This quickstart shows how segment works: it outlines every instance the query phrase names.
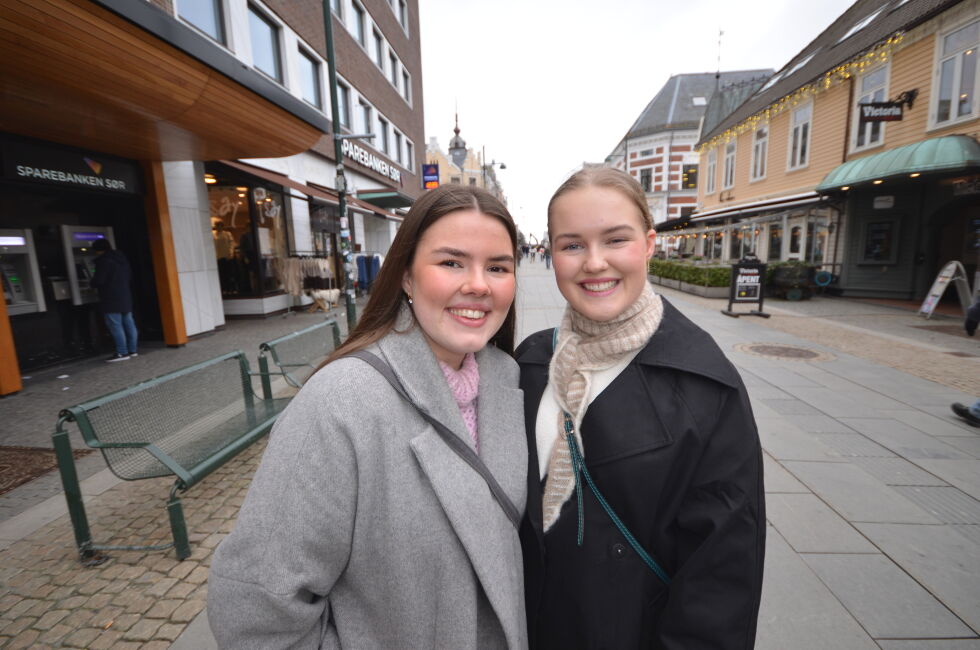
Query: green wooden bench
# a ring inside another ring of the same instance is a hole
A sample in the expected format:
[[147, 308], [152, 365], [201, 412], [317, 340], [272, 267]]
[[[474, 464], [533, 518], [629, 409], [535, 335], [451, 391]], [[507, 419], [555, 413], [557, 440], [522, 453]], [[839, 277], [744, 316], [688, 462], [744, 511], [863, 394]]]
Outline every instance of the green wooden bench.
[[[322, 322], [273, 340], [259, 344], [259, 374], [262, 378], [263, 396], [269, 399], [272, 395], [271, 376], [281, 375], [289, 385], [299, 389], [303, 385], [319, 366], [341, 343], [339, 326], [335, 320], [329, 319]], [[270, 371], [270, 361], [276, 368]]]
[[[179, 493], [184, 492], [268, 432], [290, 399], [259, 398], [253, 394], [249, 364], [243, 352], [235, 351], [152, 379], [61, 411], [53, 440], [77, 545], [83, 563], [93, 565], [103, 562], [105, 550], [160, 550], [174, 546], [178, 559], [191, 555]], [[101, 450], [109, 469], [122, 480], [136, 480], [172, 475], [176, 477], [167, 503], [173, 543], [152, 546], [109, 546], [95, 544], [92, 540], [66, 428], [68, 422], [75, 422], [87, 446]]]

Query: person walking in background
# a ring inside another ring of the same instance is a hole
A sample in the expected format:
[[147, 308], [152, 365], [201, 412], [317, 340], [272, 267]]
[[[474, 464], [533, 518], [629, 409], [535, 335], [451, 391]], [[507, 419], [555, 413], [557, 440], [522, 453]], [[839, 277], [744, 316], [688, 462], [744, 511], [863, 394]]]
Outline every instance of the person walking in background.
[[[954, 413], [975, 427], [980, 427], [980, 398], [971, 405], [967, 406], [957, 402], [952, 404], [951, 408]], [[969, 336], [974, 336], [977, 328], [980, 323], [980, 295], [978, 295], [972, 306], [967, 311], [964, 323], [964, 328]]]
[[[396, 235], [357, 326], [346, 341], [309, 380], [278, 419], [233, 531], [216, 550], [210, 573], [207, 610], [213, 634], [221, 648], [428, 648], [524, 650], [527, 644], [519, 524], [525, 506], [527, 451], [517, 365], [512, 357], [515, 317], [517, 230], [505, 206], [484, 190], [447, 184], [422, 195], [410, 209]], [[357, 407], [344, 407], [355, 396]]]
[[138, 355], [138, 334], [133, 317], [132, 284], [132, 271], [127, 259], [120, 251], [114, 250], [110, 242], [105, 238], [94, 241], [92, 248], [96, 253], [94, 276], [91, 283], [98, 291], [101, 311], [103, 312], [105, 323], [114, 340], [116, 351], [114, 355], [105, 360], [110, 363], [127, 360]]
[[546, 243], [542, 248], [542, 256], [544, 259], [546, 265], [546, 269], [551, 270], [551, 258], [552, 256], [551, 251], [550, 244]]
[[643, 190], [634, 178], [619, 170], [606, 168], [578, 171], [556, 191], [547, 209], [556, 283], [569, 304], [559, 327], [532, 334], [518, 348], [529, 447], [528, 504], [522, 527], [529, 640], [531, 649], [654, 648], [747, 650], [753, 647], [761, 596], [765, 542], [765, 519], [761, 447], [748, 395], [739, 375], [712, 338], [653, 290], [647, 279], [647, 264], [655, 245], [655, 233]]

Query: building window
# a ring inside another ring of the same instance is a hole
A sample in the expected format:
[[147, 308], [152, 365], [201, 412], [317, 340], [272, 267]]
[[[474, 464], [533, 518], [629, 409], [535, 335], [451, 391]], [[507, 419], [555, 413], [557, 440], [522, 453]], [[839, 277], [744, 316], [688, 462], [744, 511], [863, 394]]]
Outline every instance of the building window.
[[977, 55], [977, 49], [980, 44], [980, 20], [974, 22], [947, 35], [942, 40], [941, 58], [939, 63], [938, 98], [935, 122], [941, 124], [976, 115]]
[[354, 12], [354, 34], [355, 38], [362, 46], [366, 46], [365, 37], [365, 26], [366, 12], [358, 3], [354, 2], [352, 5]]
[[800, 252], [801, 244], [802, 228], [799, 226], [795, 226], [791, 228], [789, 247], [790, 254], [797, 254]]
[[410, 103], [411, 101], [411, 96], [410, 77], [407, 71], [403, 70], [402, 73], [402, 94], [405, 100]]
[[734, 140], [727, 143], [725, 147], [725, 152], [723, 174], [723, 180], [722, 189], [730, 189], [734, 186], [735, 178], [736, 148], [736, 143]]
[[407, 4], [406, 0], [398, 0], [398, 15], [399, 21], [404, 30], [407, 32], [408, 28], [408, 13]]
[[696, 189], [698, 181], [698, 165], [683, 165], [682, 168], [681, 185], [681, 189]]
[[362, 101], [360, 104], [363, 128], [365, 133], [370, 134], [374, 134], [373, 113], [370, 105]]
[[399, 77], [398, 68], [398, 60], [396, 56], [393, 52], [389, 52], [389, 58], [390, 68], [389, 73], [391, 82], [396, 89], [398, 88], [398, 81]]
[[281, 63], [279, 45], [279, 27], [253, 7], [249, 5], [249, 25], [252, 49], [253, 66], [278, 82], [282, 83]]
[[405, 144], [406, 152], [406, 167], [410, 170], [414, 170], [414, 149], [413, 145], [410, 141], [406, 140]]
[[403, 138], [401, 133], [394, 131], [394, 137], [395, 159], [398, 164], [402, 164], [402, 144]]
[[475, 177], [471, 177], [467, 180], [469, 180], [469, 185], [472, 186], [476, 186], [477, 182], [477, 180]]
[[219, 43], [225, 44], [223, 19], [221, 11], [221, 0], [180, 0], [177, 10], [179, 17]]
[[792, 111], [792, 124], [790, 136], [790, 150], [789, 169], [794, 169], [805, 167], [809, 160], [809, 146], [812, 118], [812, 103]]
[[332, 10], [338, 17], [343, 18], [342, 9], [342, 0], [331, 0], [330, 5]]
[[753, 151], [751, 171], [751, 180], [756, 181], [766, 178], [766, 162], [768, 150], [768, 136], [769, 134], [768, 125], [764, 125], [755, 130], [753, 140]]
[[860, 82], [860, 96], [855, 113], [856, 126], [855, 130], [856, 136], [854, 145], [856, 149], [873, 146], [881, 143], [883, 138], [883, 130], [884, 124], [880, 122], [874, 122], [860, 123], [860, 104], [886, 101], [886, 90], [889, 68], [885, 66], [864, 75]]
[[647, 150], [642, 150], [640, 153], [640, 157], [652, 156], [653, 154], [653, 149], [645, 149]]
[[458, 176], [452, 176], [450, 180], [451, 184], [461, 184], [461, 178]]
[[652, 170], [649, 168], [645, 168], [640, 170], [640, 183], [644, 192], [648, 193], [651, 192], [651, 188]]
[[299, 68], [302, 86], [303, 99], [319, 109], [322, 109], [322, 97], [320, 79], [320, 64], [314, 57], [303, 50], [299, 48]]
[[705, 193], [710, 194], [714, 193], [716, 188], [717, 158], [717, 149], [713, 149], [707, 153], [706, 186]]
[[769, 227], [769, 244], [767, 257], [768, 261], [776, 261], [781, 259], [782, 247], [782, 239], [783, 231], [781, 225], [771, 224]]
[[881, 221], [869, 222], [865, 224], [862, 250], [864, 255], [859, 263], [870, 264], [895, 264], [897, 259], [897, 235], [898, 219], [890, 219]]
[[340, 125], [349, 129], [351, 124], [350, 105], [350, 91], [348, 87], [339, 82], [337, 86], [338, 94], [338, 109]]
[[389, 154], [389, 145], [388, 122], [383, 118], [378, 117], [381, 151], [386, 154]]
[[383, 69], [384, 65], [383, 50], [384, 52], [382, 35], [377, 31], [373, 32], [375, 55], [375, 60], [379, 68]]

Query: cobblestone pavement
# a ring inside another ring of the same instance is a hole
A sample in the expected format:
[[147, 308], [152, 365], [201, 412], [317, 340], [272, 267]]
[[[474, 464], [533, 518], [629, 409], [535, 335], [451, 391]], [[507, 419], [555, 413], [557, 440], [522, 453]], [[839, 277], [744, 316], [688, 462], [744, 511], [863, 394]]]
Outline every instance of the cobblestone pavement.
[[[975, 394], [978, 358], [949, 356], [946, 352], [977, 353], [976, 342], [907, 326], [893, 309], [830, 301], [772, 307], [773, 319], [726, 318], [719, 313], [724, 303], [662, 290], [679, 308], [712, 333], [743, 375], [753, 401], [764, 447], [769, 534], [765, 588], [757, 648], [764, 650], [842, 648], [956, 650], [980, 648], [980, 470], [980, 434], [948, 414], [948, 402]], [[264, 446], [258, 443], [197, 485], [183, 497], [193, 555], [179, 563], [171, 551], [113, 551], [104, 565], [86, 569], [79, 564], [62, 494], [58, 491], [11, 516], [4, 516], [3, 503], [32, 484], [0, 497], [0, 648], [173, 648], [201, 650], [214, 647], [203, 611], [212, 551], [231, 528]], [[169, 542], [169, 525], [164, 507], [171, 479], [117, 482], [94, 453], [90, 478], [82, 484], [93, 534], [100, 543], [125, 545]], [[558, 322], [564, 304], [543, 264], [525, 264], [519, 276], [518, 338]], [[230, 323], [226, 331], [188, 345], [200, 359], [226, 351], [208, 338], [254, 353], [257, 342], [307, 325], [302, 316], [242, 325]], [[821, 353], [825, 361], [779, 361], [740, 352], [739, 345], [754, 342], [808, 346]], [[167, 355], [189, 352], [160, 349], [145, 356], [169, 370], [198, 360]], [[57, 391], [50, 389], [43, 416], [17, 411], [50, 427]], [[91, 365], [92, 381], [108, 387], [107, 367]], [[14, 417], [5, 400], [0, 401], [0, 422]], [[76, 387], [91, 387], [75, 368]]]

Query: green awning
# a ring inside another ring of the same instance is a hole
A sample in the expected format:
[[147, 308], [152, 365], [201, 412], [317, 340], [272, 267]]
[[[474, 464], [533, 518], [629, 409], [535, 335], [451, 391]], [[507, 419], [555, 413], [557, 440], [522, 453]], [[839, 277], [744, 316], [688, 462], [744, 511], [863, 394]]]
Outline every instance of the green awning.
[[980, 168], [980, 145], [973, 137], [962, 135], [954, 135], [930, 139], [849, 161], [832, 170], [816, 188], [817, 193], [838, 190], [844, 186], [850, 186], [897, 177], [907, 177], [913, 173], [927, 174], [960, 172]]
[[366, 191], [357, 193], [356, 197], [361, 200], [372, 204], [379, 207], [390, 209], [410, 207], [414, 201], [412, 198], [400, 192], [394, 191]]

